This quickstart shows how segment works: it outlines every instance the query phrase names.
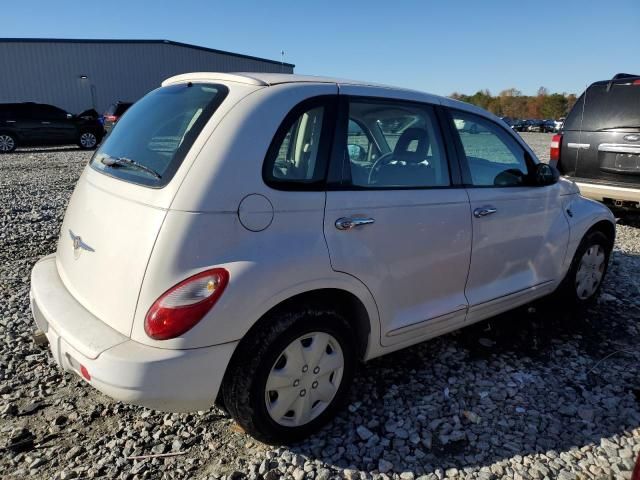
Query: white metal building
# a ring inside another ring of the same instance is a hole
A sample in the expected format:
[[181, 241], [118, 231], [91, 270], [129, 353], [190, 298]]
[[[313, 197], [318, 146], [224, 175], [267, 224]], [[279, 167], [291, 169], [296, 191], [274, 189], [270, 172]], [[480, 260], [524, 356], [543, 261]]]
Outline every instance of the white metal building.
[[165, 40], [88, 40], [66, 39], [0, 39], [0, 63], [3, 67], [0, 76], [0, 103], [33, 102], [53, 104], [75, 114], [92, 107], [101, 113], [112, 103], [119, 101], [135, 101], [149, 91], [159, 86], [162, 80], [176, 74], [196, 71], [293, 73], [294, 65], [287, 63]]

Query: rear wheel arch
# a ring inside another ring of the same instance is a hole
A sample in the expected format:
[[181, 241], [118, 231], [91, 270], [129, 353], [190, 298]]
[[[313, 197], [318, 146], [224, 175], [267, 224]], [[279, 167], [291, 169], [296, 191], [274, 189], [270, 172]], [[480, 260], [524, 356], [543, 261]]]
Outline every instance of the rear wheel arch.
[[290, 311], [302, 308], [332, 308], [344, 315], [353, 331], [357, 344], [357, 357], [363, 361], [367, 349], [371, 332], [371, 319], [363, 302], [354, 293], [338, 288], [327, 288], [312, 290], [297, 294], [282, 301], [271, 308], [266, 312], [252, 325], [242, 339], [246, 339], [263, 325], [280, 312]]
[[[275, 315], [303, 308], [317, 309], [329, 307], [338, 311], [345, 317], [353, 331], [357, 349], [356, 356], [358, 360], [364, 360], [368, 348], [371, 335], [371, 319], [363, 301], [351, 292], [337, 288], [325, 288], [312, 290], [294, 295], [282, 301], [271, 308], [260, 317], [248, 330], [237, 345], [225, 371], [222, 383], [226, 381], [230, 370], [244, 350], [242, 347], [245, 343], [250, 342], [252, 338], [264, 325], [273, 320]], [[224, 408], [222, 397], [219, 392], [216, 403]]]

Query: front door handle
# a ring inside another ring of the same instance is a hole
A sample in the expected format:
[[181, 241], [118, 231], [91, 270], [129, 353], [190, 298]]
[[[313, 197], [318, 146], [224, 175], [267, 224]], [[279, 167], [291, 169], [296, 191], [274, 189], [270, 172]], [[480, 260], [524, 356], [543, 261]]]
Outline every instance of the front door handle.
[[46, 125], [48, 125], [52, 122], [46, 121], [42, 121], [41, 124]]
[[335, 227], [339, 230], [349, 230], [359, 226], [372, 224], [376, 221], [372, 218], [364, 217], [343, 217], [336, 220]]
[[474, 217], [479, 218], [487, 216], [497, 212], [496, 208], [491, 206], [488, 206], [484, 207], [478, 208], [473, 211]]

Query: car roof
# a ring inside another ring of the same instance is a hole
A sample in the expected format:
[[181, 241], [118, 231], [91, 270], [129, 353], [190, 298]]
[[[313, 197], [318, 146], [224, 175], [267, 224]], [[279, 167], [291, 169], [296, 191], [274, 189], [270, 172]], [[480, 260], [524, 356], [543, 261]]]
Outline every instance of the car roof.
[[308, 83], [322, 83], [351, 86], [373, 87], [398, 92], [404, 92], [406, 96], [416, 99], [432, 101], [436, 100], [444, 106], [479, 114], [495, 121], [500, 121], [498, 117], [487, 111], [472, 104], [446, 97], [428, 93], [423, 91], [371, 82], [331, 77], [278, 73], [246, 72], [223, 73], [219, 72], [193, 72], [173, 76], [163, 81], [161, 86], [187, 82], [214, 82], [218, 81], [231, 82], [262, 87], [268, 87], [281, 84]]
[[225, 73], [219, 72], [194, 72], [174, 76], [164, 81], [162, 85], [167, 84], [188, 81], [211, 81], [220, 80], [259, 86], [270, 86], [287, 83], [328, 83], [349, 85], [373, 86], [407, 90], [406, 89], [369, 82], [330, 77], [278, 73], [244, 72]]

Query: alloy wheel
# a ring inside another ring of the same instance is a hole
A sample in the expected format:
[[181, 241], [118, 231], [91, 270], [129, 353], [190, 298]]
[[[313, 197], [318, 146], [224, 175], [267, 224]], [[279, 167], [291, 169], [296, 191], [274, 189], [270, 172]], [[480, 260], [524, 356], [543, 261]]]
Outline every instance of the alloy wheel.
[[89, 132], [84, 132], [80, 137], [80, 144], [85, 148], [94, 148], [97, 143], [97, 139], [95, 135]]
[[4, 152], [8, 152], [12, 151], [15, 147], [15, 142], [14, 140], [11, 136], [3, 134], [1, 135], [0, 136], [0, 151]]

